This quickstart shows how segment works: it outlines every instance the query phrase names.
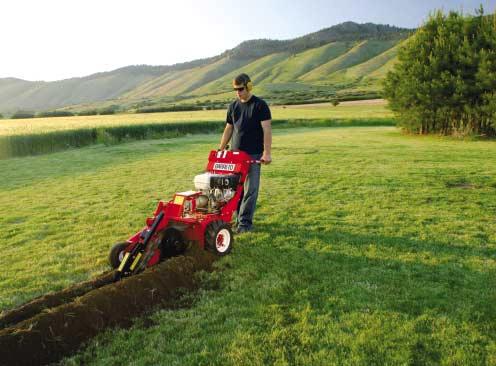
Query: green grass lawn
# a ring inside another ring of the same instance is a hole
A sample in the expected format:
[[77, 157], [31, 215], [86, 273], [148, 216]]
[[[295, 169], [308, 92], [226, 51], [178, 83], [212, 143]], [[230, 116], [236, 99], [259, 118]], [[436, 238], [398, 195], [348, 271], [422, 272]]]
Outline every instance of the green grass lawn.
[[[344, 128], [275, 130], [272, 166], [263, 167], [262, 186], [254, 233], [237, 236], [233, 253], [217, 262], [218, 272], [202, 275], [202, 289], [183, 301], [191, 305], [179, 310], [158, 311], [128, 330], [110, 330], [97, 338], [79, 354], [65, 360], [64, 364], [105, 365], [125, 364], [140, 365], [404, 365], [496, 365], [496, 146], [493, 141], [463, 141], [448, 138], [405, 136], [393, 127]], [[197, 135], [178, 139], [143, 141], [113, 146], [96, 146], [41, 156], [0, 160], [4, 179], [0, 180], [0, 224], [4, 231], [0, 269], [0, 309], [8, 309], [38, 295], [93, 276], [107, 268], [106, 258], [110, 245], [140, 229], [160, 198], [169, 199], [174, 192], [192, 188], [192, 177], [204, 169], [209, 150], [217, 147], [219, 136]]]

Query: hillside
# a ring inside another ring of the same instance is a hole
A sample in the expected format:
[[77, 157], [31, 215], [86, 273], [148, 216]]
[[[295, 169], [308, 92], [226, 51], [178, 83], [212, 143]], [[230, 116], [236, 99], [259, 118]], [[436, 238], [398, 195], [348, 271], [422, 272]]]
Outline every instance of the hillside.
[[131, 98], [142, 97], [140, 98], [158, 97], [164, 95], [174, 96], [179, 95], [184, 95], [201, 86], [211, 81], [219, 78], [234, 69], [237, 69], [247, 64], [252, 59], [240, 59], [225, 57], [205, 66], [200, 66], [190, 69], [178, 71], [171, 71], [164, 74], [143, 84], [123, 95], [123, 98]]
[[114, 71], [94, 74], [86, 77], [69, 79], [52, 82], [31, 82], [18, 79], [0, 79], [0, 111], [11, 111], [20, 109], [35, 110], [44, 110], [73, 104], [86, 103], [115, 98], [143, 83], [157, 77], [163, 73], [165, 68], [161, 66], [154, 67], [150, 66], [128, 66]]
[[72, 109], [97, 108], [110, 104], [118, 105], [124, 110], [131, 110], [140, 105], [165, 105], [173, 103], [200, 103], [204, 100], [225, 101], [230, 91], [230, 81], [234, 75], [244, 71], [251, 75], [257, 87], [257, 92], [270, 100], [278, 100], [278, 93], [290, 91], [305, 91], [301, 98], [311, 99], [317, 95], [328, 97], [351, 90], [380, 93], [380, 80], [384, 74], [378, 70], [395, 58], [396, 44], [410, 34], [411, 30], [384, 25], [347, 22], [290, 40], [271, 40], [263, 39], [246, 41], [234, 48], [213, 57], [167, 66], [130, 66], [107, 72], [52, 82], [28, 81], [12, 78], [0, 79], [0, 112], [11, 113], [20, 110], [41, 111], [73, 106]]
[[300, 80], [304, 81], [320, 83], [325, 83], [331, 79], [334, 73], [365, 62], [373, 58], [386, 51], [394, 45], [396, 41], [373, 41], [365, 40], [358, 43], [346, 53], [314, 69], [300, 77]]

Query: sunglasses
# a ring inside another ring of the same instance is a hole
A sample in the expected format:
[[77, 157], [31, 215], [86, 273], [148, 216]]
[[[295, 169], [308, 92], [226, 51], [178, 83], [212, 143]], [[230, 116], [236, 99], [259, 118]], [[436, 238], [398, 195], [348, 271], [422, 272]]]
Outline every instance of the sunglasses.
[[235, 87], [232, 89], [235, 91], [242, 91], [246, 88], [244, 86], [242, 87], [237, 88]]

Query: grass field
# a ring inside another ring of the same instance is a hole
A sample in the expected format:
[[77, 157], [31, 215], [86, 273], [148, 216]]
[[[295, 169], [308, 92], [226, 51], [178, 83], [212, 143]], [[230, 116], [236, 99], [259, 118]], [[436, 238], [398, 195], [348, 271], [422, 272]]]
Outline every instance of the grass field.
[[[27, 119], [19, 119], [0, 121], [0, 160], [15, 157], [37, 155], [97, 144], [113, 145], [130, 141], [177, 137], [201, 133], [221, 133], [225, 123], [226, 110], [214, 111], [180, 112], [102, 116], [67, 117]], [[391, 126], [395, 123], [384, 103], [345, 104], [335, 107], [330, 104], [292, 106], [291, 108], [272, 107], [274, 127], [323, 126], [349, 125], [356, 126]]]
[[[180, 310], [156, 312], [127, 330], [108, 330], [77, 355], [63, 362], [68, 365], [160, 364], [165, 365], [403, 365], [496, 365], [496, 154], [496, 147], [492, 141], [463, 141], [446, 138], [405, 136], [393, 127], [275, 130], [273, 165], [263, 168], [262, 189], [254, 233], [237, 236], [233, 253], [217, 263], [219, 271], [202, 275], [202, 289], [182, 301], [190, 305]], [[0, 160], [4, 179], [0, 183], [1, 227], [5, 229], [0, 261], [0, 309], [8, 309], [38, 295], [96, 275], [107, 268], [106, 257], [110, 245], [140, 229], [160, 198], [168, 199], [174, 192], [192, 188], [192, 177], [203, 170], [209, 150], [217, 147], [219, 136], [199, 135], [175, 139], [142, 141], [113, 146], [100, 145], [41, 156]]]
[[[213, 111], [171, 112], [159, 113], [131, 114], [84, 116], [26, 119], [0, 120], [0, 137], [24, 134], [38, 134], [64, 130], [75, 130], [98, 127], [114, 127], [132, 125], [191, 122], [208, 121], [225, 121], [226, 110], [215, 110]], [[275, 106], [271, 107], [273, 119], [357, 119], [391, 118], [392, 114], [386, 107], [384, 103], [371, 105], [367, 104], [357, 104], [345, 102], [335, 107], [328, 103], [319, 105], [301, 106], [293, 106], [289, 109], [282, 106]]]

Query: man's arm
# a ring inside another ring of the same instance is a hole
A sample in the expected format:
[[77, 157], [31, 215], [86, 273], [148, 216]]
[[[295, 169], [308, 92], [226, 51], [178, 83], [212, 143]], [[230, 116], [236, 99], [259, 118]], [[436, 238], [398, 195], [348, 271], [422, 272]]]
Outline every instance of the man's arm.
[[271, 120], [266, 120], [261, 122], [262, 127], [263, 129], [264, 151], [261, 160], [263, 160], [265, 164], [270, 164], [272, 160], [271, 156], [272, 134], [271, 124]]
[[232, 136], [233, 130], [233, 125], [229, 123], [226, 123], [226, 126], [222, 135], [221, 140], [219, 147], [220, 150], [224, 150], [226, 147]]

